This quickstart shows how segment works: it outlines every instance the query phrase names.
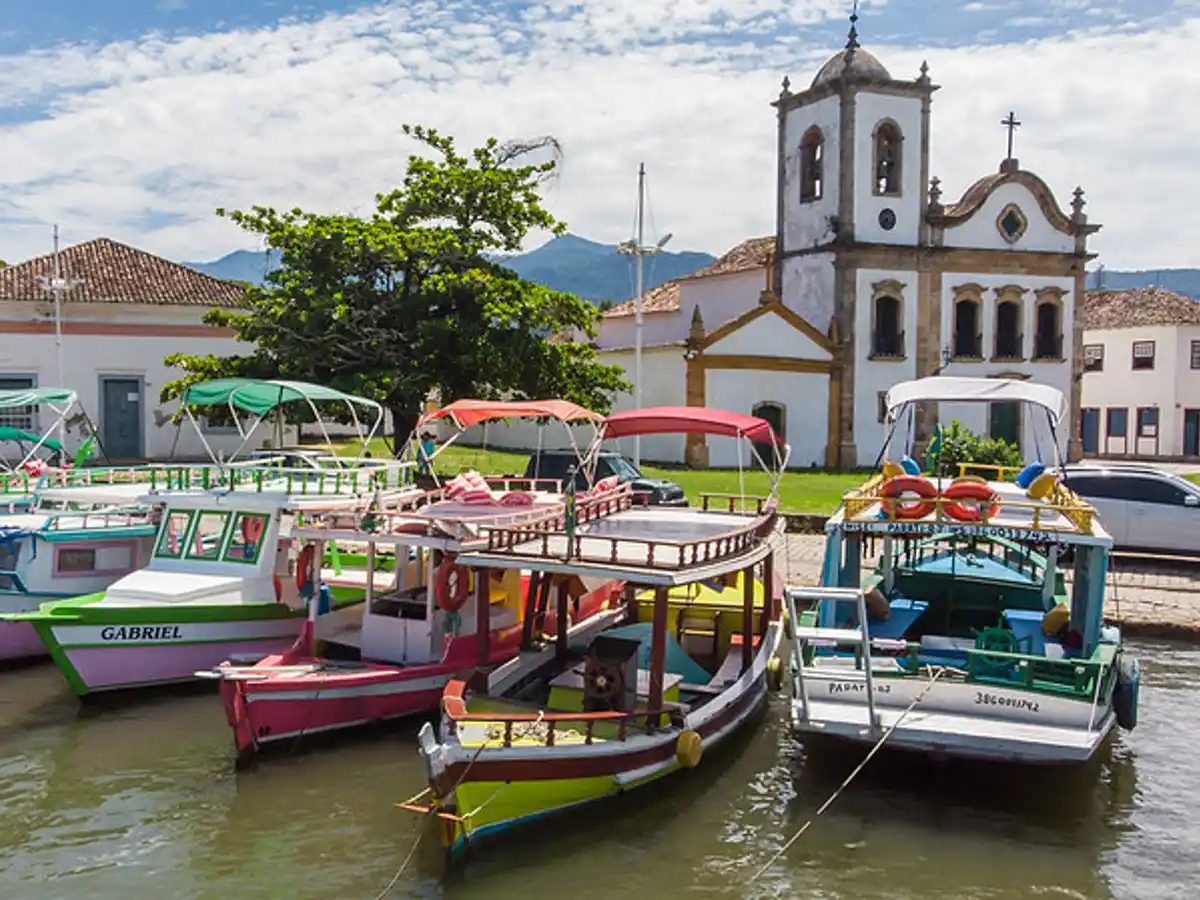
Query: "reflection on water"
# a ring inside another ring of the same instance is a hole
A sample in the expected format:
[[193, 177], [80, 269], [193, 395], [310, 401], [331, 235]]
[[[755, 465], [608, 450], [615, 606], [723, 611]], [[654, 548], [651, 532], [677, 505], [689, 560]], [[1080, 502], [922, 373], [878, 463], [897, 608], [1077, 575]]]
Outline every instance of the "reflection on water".
[[[997, 767], [921, 765], [919, 760], [882, 754], [761, 880], [748, 886], [751, 875], [814, 814], [862, 756], [842, 748], [800, 746], [785, 731], [786, 705], [777, 697], [751, 733], [674, 782], [479, 846], [463, 868], [448, 875], [431, 832], [391, 897], [536, 898], [609, 898], [613, 893], [679, 896], [685, 893], [818, 898], [1001, 898], [1060, 897], [1156, 900], [1190, 897], [1200, 877], [1200, 813], [1193, 803], [1193, 749], [1200, 738], [1200, 652], [1158, 645], [1143, 648], [1142, 723], [1133, 735], [1120, 735], [1086, 771], [1028, 773]], [[231, 742], [220, 705], [211, 693], [167, 694], [80, 711], [52, 667], [0, 673], [0, 898], [115, 898], [144, 894], [172, 898], [373, 898], [395, 873], [424, 822], [393, 805], [423, 788], [412, 723], [269, 759], [253, 772], [234, 773]]]

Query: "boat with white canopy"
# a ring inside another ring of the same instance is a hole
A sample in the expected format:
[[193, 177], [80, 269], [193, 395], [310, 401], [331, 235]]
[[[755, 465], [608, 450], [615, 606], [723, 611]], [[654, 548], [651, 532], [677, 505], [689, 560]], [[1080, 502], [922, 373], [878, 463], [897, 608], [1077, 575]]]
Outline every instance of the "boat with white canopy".
[[[1092, 757], [1116, 724], [1132, 729], [1137, 721], [1138, 663], [1123, 645], [1120, 630], [1103, 619], [1110, 538], [1092, 507], [1072, 492], [1061, 468], [1059, 429], [1066, 405], [1060, 392], [1049, 386], [1006, 380], [936, 377], [898, 384], [887, 395], [889, 434], [881, 456], [883, 471], [843, 497], [842, 505], [826, 525], [827, 541], [820, 588], [788, 588], [787, 603], [795, 631], [791, 661], [792, 721], [801, 738], [830, 737], [871, 745], [886, 737], [888, 746], [951, 757], [1043, 764], [1083, 763]], [[1046, 455], [1015, 469], [965, 464], [952, 473], [939, 463], [936, 438], [929, 454], [933, 472], [923, 472], [912, 456], [919, 404], [1021, 402], [1043, 439], [1034, 442]]]

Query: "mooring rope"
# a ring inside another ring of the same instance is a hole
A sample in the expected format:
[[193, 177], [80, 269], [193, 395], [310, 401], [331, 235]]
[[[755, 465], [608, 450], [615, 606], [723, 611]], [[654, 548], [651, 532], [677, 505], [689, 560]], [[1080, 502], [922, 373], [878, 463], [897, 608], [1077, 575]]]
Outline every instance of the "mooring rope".
[[892, 725], [888, 727], [866, 756], [817, 811], [750, 879], [748, 883], [753, 883], [759, 878], [787, 852], [791, 847], [835, 801], [865, 767], [905, 718], [926, 695], [946, 669], [939, 666], [935, 672], [930, 666], [932, 674], [930, 681], [904, 710]]

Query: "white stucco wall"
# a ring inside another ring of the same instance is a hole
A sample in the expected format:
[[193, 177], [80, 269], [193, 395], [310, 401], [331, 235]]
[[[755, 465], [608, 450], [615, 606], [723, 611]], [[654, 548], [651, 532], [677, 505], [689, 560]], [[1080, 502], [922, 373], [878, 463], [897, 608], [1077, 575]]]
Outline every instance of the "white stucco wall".
[[782, 302], [824, 334], [828, 334], [834, 311], [834, 256], [830, 252], [804, 256], [787, 258], [783, 262], [781, 297]]
[[[893, 96], [864, 90], [857, 93], [855, 121], [855, 185], [854, 227], [856, 240], [876, 243], [912, 245], [918, 241], [920, 231], [921, 181], [921, 142], [920, 138], [921, 102], [919, 98]], [[899, 127], [903, 138], [901, 161], [901, 195], [875, 195], [874, 190], [874, 133], [881, 122], [889, 119]], [[879, 213], [888, 207], [896, 213], [896, 226], [889, 231], [882, 228], [879, 222]]]
[[[943, 240], [944, 246], [989, 249], [1013, 249], [1031, 251], [1070, 253], [1074, 251], [1074, 237], [1055, 229], [1043, 213], [1034, 195], [1023, 184], [1007, 183], [997, 188], [974, 214], [960, 225], [946, 228]], [[997, 219], [1008, 203], [1016, 203], [1028, 221], [1027, 229], [1020, 239], [1011, 244], [1004, 239], [997, 226]]]
[[[855, 409], [853, 431], [860, 462], [874, 459], [885, 438], [885, 429], [878, 416], [879, 403], [878, 396], [896, 384], [916, 377], [917, 295], [917, 272], [863, 269], [857, 272], [856, 289], [857, 300], [855, 330]], [[884, 280], [894, 280], [903, 285], [899, 298], [902, 302], [902, 327], [905, 333], [905, 359], [871, 360], [873, 329], [873, 303], [874, 285]]]
[[[1099, 455], [1184, 456], [1184, 424], [1186, 411], [1200, 409], [1200, 369], [1191, 369], [1191, 342], [1200, 340], [1200, 326], [1154, 326], [1084, 331], [1083, 345], [1101, 344], [1104, 348], [1103, 370], [1084, 371], [1082, 383], [1081, 407], [1099, 410]], [[1137, 437], [1137, 409], [1158, 407], [1158, 440]], [[1152, 340], [1155, 344], [1155, 364], [1152, 370], [1132, 369], [1133, 343]], [[1108, 409], [1127, 409], [1127, 439], [1108, 437]]]
[[[687, 333], [687, 323], [680, 309], [675, 311], [647, 313], [643, 313], [643, 347], [685, 340]], [[595, 342], [599, 349], [606, 350], [632, 348], [636, 341], [636, 321], [634, 315], [602, 319]]]
[[[792, 447], [790, 467], [824, 466], [828, 430], [828, 403], [829, 375], [822, 373], [799, 373], [740, 370], [709, 370], [706, 374], [706, 390], [709, 406], [750, 415], [758, 403], [772, 402], [784, 407], [784, 438]], [[722, 437], [708, 437], [709, 466], [720, 468], [737, 468], [740, 452], [743, 467], [753, 464], [746, 442]]]
[[[840, 100], [836, 95], [819, 100], [811, 105], [790, 110], [785, 117], [783, 190], [784, 196], [784, 251], [801, 249], [828, 243], [835, 235], [829, 226], [829, 218], [838, 212]], [[814, 125], [821, 129], [823, 136], [822, 194], [818, 200], [800, 203], [800, 145], [805, 132]]]
[[[28, 333], [29, 329], [42, 326], [52, 314], [50, 304], [0, 303], [0, 376], [32, 376], [39, 387], [65, 386], [74, 390], [88, 416], [100, 430], [102, 442], [105, 422], [100, 383], [105, 376], [138, 379], [142, 414], [142, 456], [160, 461], [170, 457], [177, 429], [164, 421], [178, 409], [177, 402], [159, 403], [162, 386], [183, 376], [183, 371], [165, 366], [162, 359], [173, 353], [227, 356], [247, 353], [247, 348], [231, 337], [146, 333], [161, 325], [164, 331], [180, 326], [199, 326], [206, 309], [198, 307], [141, 306], [108, 304], [64, 304], [62, 349], [63, 377], [58, 376], [54, 333]], [[206, 456], [202, 443], [192, 427], [186, 423], [179, 431], [178, 458], [202, 458]], [[222, 429], [204, 434], [214, 450], [227, 454], [236, 449], [242, 440], [234, 433]], [[124, 329], [143, 333], [113, 334], [80, 333], [76, 330], [102, 327], [115, 331]], [[66, 436], [69, 450], [79, 445], [80, 435], [74, 430]], [[262, 430], [255, 436], [254, 447], [271, 438], [270, 431]], [[45, 410], [39, 418], [45, 428], [51, 423], [53, 414]]]

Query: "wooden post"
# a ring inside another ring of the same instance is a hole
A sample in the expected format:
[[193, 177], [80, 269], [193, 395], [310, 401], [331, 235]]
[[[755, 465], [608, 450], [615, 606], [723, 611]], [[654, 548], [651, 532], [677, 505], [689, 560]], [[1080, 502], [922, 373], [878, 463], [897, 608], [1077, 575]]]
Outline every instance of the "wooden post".
[[764, 600], [764, 609], [760, 621], [760, 635], [765, 636], [768, 623], [777, 620], [779, 616], [778, 611], [779, 598], [774, 596], [774, 554], [770, 552], [763, 562]]
[[543, 577], [543, 573], [534, 570], [530, 576], [524, 607], [524, 617], [521, 642], [521, 651], [529, 651], [532, 646], [533, 625], [536, 612], [536, 604], [540, 583]]
[[749, 566], [742, 571], [744, 599], [743, 605], [742, 652], [741, 671], [744, 672], [750, 668], [753, 656], [753, 648], [754, 626], [753, 618], [754, 604], [754, 577], [753, 566]]
[[557, 628], [556, 655], [560, 662], [566, 658], [568, 650], [568, 625], [569, 579], [565, 577], [558, 585], [556, 609], [556, 624]]
[[549, 594], [552, 582], [552, 578], [547, 574], [542, 577], [539, 589], [537, 608], [535, 616], [537, 633], [540, 639], [545, 630], [545, 621], [549, 600]]
[[668, 603], [668, 587], [660, 586], [655, 589], [655, 602], [653, 615], [648, 707], [654, 714], [647, 717], [647, 726], [652, 728], [657, 726], [661, 720], [660, 714], [663, 702]]
[[489, 569], [475, 569], [474, 573], [476, 584], [476, 621], [477, 667], [485, 668], [489, 665], [490, 651], [490, 583]]

